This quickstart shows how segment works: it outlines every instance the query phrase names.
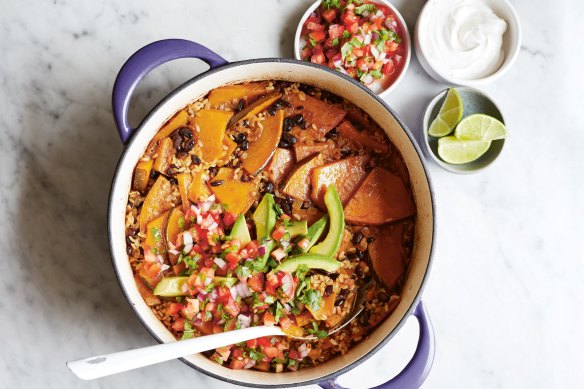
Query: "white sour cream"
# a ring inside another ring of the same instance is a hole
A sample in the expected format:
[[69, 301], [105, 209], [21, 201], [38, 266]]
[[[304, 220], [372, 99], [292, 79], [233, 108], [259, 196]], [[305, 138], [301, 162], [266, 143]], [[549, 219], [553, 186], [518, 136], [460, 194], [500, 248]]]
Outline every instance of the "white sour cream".
[[430, 0], [427, 11], [425, 32], [423, 36], [423, 44], [429, 60], [436, 69], [448, 76], [459, 79], [471, 80], [486, 77], [498, 70], [504, 59], [504, 52], [502, 48], [502, 39], [507, 27], [507, 23], [496, 15], [482, 0]]

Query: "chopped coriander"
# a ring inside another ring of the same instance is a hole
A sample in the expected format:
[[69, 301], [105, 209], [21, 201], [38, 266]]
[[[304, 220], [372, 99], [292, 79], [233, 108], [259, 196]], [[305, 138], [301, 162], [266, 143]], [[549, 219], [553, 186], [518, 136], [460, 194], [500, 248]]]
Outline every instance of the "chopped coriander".
[[204, 321], [208, 321], [212, 319], [212, 313], [209, 311], [205, 311], [205, 316], [206, 320]]
[[310, 270], [305, 264], [298, 266], [298, 267], [295, 274], [296, 274], [296, 277], [300, 280], [304, 280], [307, 272]]
[[369, 73], [372, 76], [377, 79], [379, 79], [383, 77], [383, 75], [379, 69], [378, 70], [374, 70]]
[[370, 13], [375, 13], [377, 12], [377, 8], [372, 4], [364, 4], [355, 8], [355, 14], [359, 15], [363, 15], [366, 11]]
[[184, 330], [181, 340], [189, 339], [193, 337], [194, 335], [194, 329], [189, 321], [188, 320], [184, 322]]
[[152, 231], [154, 239], [156, 242], [160, 242], [162, 239], [162, 234], [160, 228], [154, 227], [153, 226]]
[[328, 336], [328, 332], [324, 330], [320, 330], [316, 322], [312, 322], [313, 329], [307, 329], [307, 332], [316, 336], [320, 339], [320, 338], [324, 338]]
[[351, 52], [353, 48], [353, 46], [350, 42], [346, 42], [341, 48], [341, 54], [343, 59], [347, 57]]
[[315, 310], [319, 310], [321, 306], [322, 302], [322, 298], [321, 294], [317, 291], [312, 289], [307, 289], [304, 293], [303, 298], [302, 296], [301, 302], [308, 306], [312, 309]]
[[222, 365], [224, 361], [223, 360], [220, 356], [216, 356], [214, 359], [218, 364]]
[[341, 36], [343, 39], [347, 39], [351, 37], [351, 35], [349, 31], [345, 30], [345, 32], [344, 30]]
[[293, 359], [289, 359], [288, 362], [287, 366], [290, 367], [294, 367], [298, 365], [298, 361], [297, 361]]
[[185, 222], [185, 218], [182, 216], [180, 216], [178, 221], [178, 225], [181, 231], [185, 230], [184, 229]]
[[253, 349], [249, 349], [247, 353], [249, 357], [250, 358], [256, 361], [260, 361], [266, 356], [259, 351], [257, 351]]
[[323, 5], [326, 10], [328, 10], [332, 8], [340, 8], [341, 4], [340, 5], [340, 0], [323, 0]]
[[336, 38], [332, 40], [331, 43], [332, 46], [338, 46], [339, 44], [339, 38]]
[[350, 44], [353, 46], [358, 48], [363, 46], [363, 43], [360, 41], [355, 37], [354, 37], [350, 40]]
[[235, 270], [235, 274], [240, 278], [246, 278], [251, 276], [251, 272], [249, 268], [246, 266], [238, 265]]
[[279, 303], [281, 302], [277, 302], [274, 308], [274, 314], [275, 322], [278, 323], [280, 318], [280, 317], [284, 316], [283, 310], [283, 306]]

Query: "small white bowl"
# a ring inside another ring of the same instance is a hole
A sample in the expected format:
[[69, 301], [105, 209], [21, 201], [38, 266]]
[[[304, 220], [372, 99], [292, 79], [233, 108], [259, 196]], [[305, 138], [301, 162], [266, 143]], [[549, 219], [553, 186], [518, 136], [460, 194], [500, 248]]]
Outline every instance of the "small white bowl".
[[504, 60], [500, 67], [492, 74], [483, 78], [473, 79], [466, 79], [456, 78], [449, 76], [435, 66], [427, 55], [427, 49], [424, 45], [424, 39], [421, 39], [426, 33], [425, 29], [427, 25], [426, 20], [429, 18], [428, 11], [431, 7], [442, 0], [429, 0], [424, 6], [421, 11], [416, 22], [414, 40], [416, 54], [420, 63], [424, 69], [431, 77], [440, 82], [444, 82], [449, 84], [469, 86], [481, 86], [492, 82], [504, 74], [514, 63], [520, 51], [522, 39], [521, 25], [517, 14], [514, 8], [508, 0], [481, 0], [487, 5], [501, 18], [507, 22], [507, 29], [503, 37], [503, 50], [505, 54]]
[[[395, 80], [395, 81], [386, 88], [381, 88], [378, 83], [374, 83], [371, 89], [372, 91], [381, 97], [386, 97], [400, 82], [404, 78], [410, 63], [412, 48], [411, 38], [406, 23], [401, 14], [393, 4], [386, 0], [371, 0], [370, 3], [376, 4], [374, 3], [385, 5], [393, 12], [397, 19], [398, 24], [402, 32], [402, 42], [405, 43], [405, 62], [400, 74]], [[302, 17], [299, 23], [295, 34], [294, 43], [294, 48], [295, 58], [298, 60], [302, 60], [301, 55], [301, 51], [305, 42], [304, 41], [301, 36], [303, 24], [313, 12], [319, 7], [323, 0], [318, 0], [309, 7]]]

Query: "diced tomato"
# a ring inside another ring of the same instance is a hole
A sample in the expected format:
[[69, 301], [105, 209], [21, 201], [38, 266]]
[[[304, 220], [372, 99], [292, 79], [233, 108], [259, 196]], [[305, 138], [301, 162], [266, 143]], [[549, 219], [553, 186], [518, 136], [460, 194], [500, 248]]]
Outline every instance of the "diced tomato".
[[394, 71], [395, 70], [394, 65], [392, 61], [390, 61], [383, 65], [382, 70], [383, 75], [386, 76], [392, 74]]
[[276, 347], [272, 346], [267, 346], [262, 348], [262, 351], [265, 356], [269, 358], [274, 358], [278, 356], [278, 351], [279, 351]]
[[223, 216], [223, 222], [226, 227], [231, 227], [235, 222], [237, 216], [229, 212], [225, 212]]
[[236, 329], [237, 321], [236, 319], [230, 319], [228, 320], [227, 320], [224, 326], [224, 331], [226, 332], [231, 331]]
[[295, 283], [293, 278], [291, 274], [286, 272], [279, 272], [278, 275], [281, 285], [281, 290], [283, 294], [286, 299], [293, 299], [295, 294]]
[[286, 233], [285, 227], [283, 226], [278, 226], [272, 233], [272, 238], [278, 241], [282, 239], [282, 238]]
[[357, 34], [359, 29], [359, 24], [356, 22], [347, 26], [346, 27], [349, 32], [354, 35], [355, 34]]
[[263, 319], [264, 325], [268, 326], [272, 326], [276, 324], [275, 317], [268, 311], [267, 310], [264, 314]]
[[257, 339], [251, 339], [246, 342], [247, 347], [254, 349], [257, 347], [258, 343]]
[[226, 254], [225, 259], [228, 263], [230, 268], [235, 268], [239, 263], [240, 258], [239, 257], [235, 252], [230, 252]]
[[285, 330], [291, 326], [293, 324], [290, 318], [286, 316], [284, 316], [280, 318], [279, 323], [283, 330]]
[[386, 43], [387, 51], [392, 52], [396, 51], [398, 49], [399, 45], [397, 42], [393, 41]]
[[222, 303], [226, 303], [228, 300], [232, 298], [231, 294], [230, 289], [225, 286], [220, 286], [216, 288], [219, 299]]
[[175, 331], [184, 331], [184, 327], [185, 319], [181, 318], [177, 318], [173, 324], [171, 328]]
[[302, 49], [301, 54], [301, 58], [304, 60], [306, 60], [310, 58], [312, 54], [312, 49], [308, 46], [306, 46]]
[[365, 55], [365, 49], [362, 47], [353, 47], [352, 52], [356, 57], [361, 57]]
[[187, 268], [185, 262], [182, 262], [177, 264], [172, 267], [173, 273], [178, 276], [179, 275], [184, 272]]
[[321, 24], [314, 22], [311, 21], [306, 23], [306, 28], [311, 31], [324, 31], [325, 27], [323, 24]]
[[234, 346], [231, 345], [222, 347], [216, 349], [216, 351], [221, 357], [223, 361], [227, 361], [231, 353], [231, 348]]
[[213, 327], [213, 331], [212, 329], [213, 334], [215, 334], [219, 333], [224, 332], [223, 327], [221, 325], [217, 324], [216, 323]]
[[367, 56], [368, 57], [364, 57], [357, 60], [357, 66], [361, 71], [366, 72], [375, 64], [375, 59], [374, 61], [373, 57]]
[[382, 60], [378, 60], [374, 62], [374, 64], [370, 67], [374, 70], [378, 70], [382, 68], [383, 66], [383, 62]]
[[329, 32], [329, 38], [332, 39], [340, 38], [343, 33], [345, 29], [343, 25], [337, 24], [333, 24], [329, 26], [328, 34]]
[[297, 350], [292, 349], [290, 350], [289, 351], [289, 358], [299, 361], [303, 359], [301, 355]]
[[383, 24], [384, 18], [382, 17], [378, 18], [373, 19], [374, 24], [377, 30], [381, 29], [383, 26]]
[[229, 366], [230, 369], [237, 370], [243, 369], [243, 368], [247, 363], [244, 358], [244, 360], [242, 360], [232, 359]]
[[337, 9], [333, 8], [330, 9], [322, 13], [322, 17], [329, 23], [332, 23], [335, 19], [337, 15]]
[[277, 289], [280, 285], [279, 281], [278, 276], [273, 273], [274, 272], [270, 272], [266, 274], [266, 293], [267, 293], [271, 295], [276, 296]]
[[242, 358], [244, 354], [242, 349], [240, 348], [234, 348], [236, 349], [232, 350], [232, 355], [231, 355], [233, 359], [237, 359]]
[[270, 337], [260, 337], [262, 338], [257, 338], [258, 345], [263, 347], [267, 347], [272, 346], [271, 339]]
[[235, 318], [240, 312], [240, 308], [237, 304], [233, 298], [230, 298], [227, 303], [225, 303], [223, 308], [225, 312], [229, 313], [231, 316]]
[[166, 314], [170, 316], [174, 316], [178, 314], [178, 313], [183, 307], [183, 305], [179, 303], [170, 303], [167, 308], [166, 313]]
[[269, 372], [270, 370], [270, 363], [266, 361], [258, 361], [260, 362], [256, 362], [256, 364], [253, 368], [260, 371]]
[[200, 309], [200, 302], [199, 300], [195, 298], [196, 299], [186, 299], [187, 303], [187, 305], [182, 307], [182, 313], [184, 317], [190, 320], [192, 320], [199, 311]]
[[247, 283], [250, 289], [256, 292], [262, 292], [264, 288], [265, 282], [265, 278], [264, 273], [260, 272], [259, 272], [254, 275], [248, 279]]
[[321, 42], [325, 40], [326, 36], [326, 34], [324, 31], [320, 30], [321, 31], [313, 31], [309, 33], [309, 37], [313, 40], [317, 42]]
[[250, 242], [245, 246], [245, 250], [247, 251], [247, 258], [257, 258], [258, 254], [257, 252], [258, 246], [258, 242], [255, 240], [254, 240]]
[[358, 24], [359, 18], [353, 11], [351, 8], [347, 7], [341, 16], [341, 20], [345, 26], [348, 26], [353, 24], [356, 23]]
[[357, 76], [357, 72], [356, 68], [352, 67], [350, 67], [345, 69], [349, 77], [354, 78]]
[[313, 63], [320, 64], [324, 64], [325, 62], [325, 57], [323, 53], [321, 52], [318, 54], [313, 54], [311, 57], [311, 62]]

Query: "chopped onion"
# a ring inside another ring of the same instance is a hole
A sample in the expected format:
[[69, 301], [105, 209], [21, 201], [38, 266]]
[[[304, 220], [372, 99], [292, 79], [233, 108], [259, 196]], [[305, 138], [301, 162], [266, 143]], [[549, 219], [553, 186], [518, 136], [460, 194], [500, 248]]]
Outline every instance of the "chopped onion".
[[366, 85], [370, 85], [374, 80], [373, 76], [369, 74], [367, 74], [362, 77], [361, 76], [361, 81]]
[[187, 298], [186, 297], [187, 304], [188, 302], [188, 307], [192, 310], [192, 314], [195, 314], [199, 312], [200, 310], [200, 303], [199, 299]]
[[266, 253], [266, 246], [264, 245], [260, 245], [258, 248], [258, 255], [261, 256], [265, 255]]
[[209, 296], [209, 300], [213, 302], [217, 299], [218, 295], [216, 289], [213, 289], [213, 290]]
[[156, 257], [158, 262], [162, 264], [164, 263], [164, 257], [163, 259], [162, 255], [157, 255]]
[[304, 250], [306, 250], [307, 249], [309, 244], [310, 244], [310, 240], [306, 239], [308, 238], [302, 238], [297, 244], [298, 247]]
[[207, 277], [206, 279], [205, 277], [204, 285], [206, 286], [210, 285], [213, 281], [213, 278], [211, 277]]
[[240, 328], [247, 328], [250, 326], [251, 322], [251, 317], [248, 316], [243, 314], [239, 314], [237, 318], [239, 320], [240, 324]]
[[203, 219], [203, 217], [199, 214], [198, 213], [196, 220], [196, 222], [199, 226], [202, 223]]
[[249, 369], [253, 367], [254, 365], [255, 367], [256, 361], [252, 359], [250, 359], [248, 363], [243, 367], [245, 369]]
[[222, 318], [222, 319], [217, 322], [217, 324], [222, 325], [223, 323], [224, 325], [226, 321]]
[[170, 268], [171, 267], [167, 264], [163, 264], [161, 267], [161, 270], [160, 271], [162, 272]]
[[222, 258], [218, 257], [214, 259], [214, 262], [219, 268], [224, 269], [227, 263], [222, 259]]
[[[202, 291], [197, 295], [197, 298], [202, 302], [204, 302], [206, 300], [207, 294], [206, 292]], [[187, 286], [186, 282], [184, 285]]]
[[308, 347], [306, 343], [303, 343], [298, 349], [299, 352], [301, 357], [304, 358], [308, 355], [310, 351], [310, 347]]
[[232, 286], [230, 289], [230, 291], [231, 295], [234, 300], [237, 298], [238, 294], [237, 288], [236, 286]]
[[334, 66], [338, 68], [341, 67], [342, 63], [342, 60], [340, 59], [333, 61]]
[[249, 286], [245, 283], [244, 283], [241, 282], [236, 285], [235, 286], [238, 293], [242, 298], [246, 298], [251, 296], [253, 294], [252, 293], [248, 287]]
[[170, 253], [174, 255], [179, 255], [180, 253], [180, 252], [174, 249], [170, 249], [169, 252]]
[[286, 255], [286, 253], [282, 248], [278, 248], [271, 253], [271, 255], [276, 261], [280, 262]]
[[400, 63], [401, 59], [402, 61], [402, 56], [400, 55], [395, 55], [395, 57], [394, 57], [397, 63]]
[[185, 231], [183, 234], [183, 238], [184, 244], [183, 253], [186, 254], [187, 254], [192, 250], [193, 246], [193, 237], [190, 231]]
[[373, 40], [377, 40], [379, 37], [380, 36], [376, 33], [378, 32], [373, 32], [372, 37]]
[[371, 34], [367, 34], [365, 37], [364, 41], [363, 43], [367, 45], [371, 43], [372, 36]]

